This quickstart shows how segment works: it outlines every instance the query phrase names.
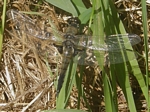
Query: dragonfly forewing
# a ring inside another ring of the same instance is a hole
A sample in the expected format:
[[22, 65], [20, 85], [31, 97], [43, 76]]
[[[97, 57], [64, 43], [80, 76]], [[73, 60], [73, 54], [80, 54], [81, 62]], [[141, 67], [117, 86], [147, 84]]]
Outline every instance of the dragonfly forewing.
[[[47, 30], [51, 30], [47, 27], [44, 27], [44, 25], [41, 25], [42, 23], [39, 25], [41, 26], [37, 25], [37, 23], [35, 21], [26, 15], [23, 14], [17, 11], [13, 10], [8, 10], [7, 12], [7, 16], [11, 19], [8, 21], [12, 21], [16, 30], [20, 30], [25, 32], [27, 34], [31, 36], [33, 36], [40, 39], [49, 39], [49, 37], [51, 37], [54, 35]], [[52, 38], [50, 39], [53, 40], [54, 42], [54, 39]]]
[[106, 36], [105, 38], [105, 42], [103, 44], [99, 44], [101, 43], [101, 36], [97, 36], [99, 37], [99, 40], [95, 42], [93, 42], [93, 40], [96, 36], [79, 35], [78, 35], [74, 38], [76, 38], [76, 45], [80, 48], [86, 48], [94, 50], [104, 51], [115, 52], [120, 52], [120, 50], [124, 50], [128, 49], [125, 47], [132, 45], [132, 46], [138, 44], [141, 40], [139, 36], [135, 34], [117, 34], [115, 35]]

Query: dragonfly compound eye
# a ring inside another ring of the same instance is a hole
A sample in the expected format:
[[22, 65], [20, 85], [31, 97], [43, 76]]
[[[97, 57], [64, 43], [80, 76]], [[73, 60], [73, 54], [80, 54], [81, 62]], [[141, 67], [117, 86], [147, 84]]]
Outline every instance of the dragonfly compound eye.
[[67, 21], [70, 26], [73, 26], [78, 28], [81, 23], [79, 19], [76, 17], [71, 17], [73, 18], [69, 18]]

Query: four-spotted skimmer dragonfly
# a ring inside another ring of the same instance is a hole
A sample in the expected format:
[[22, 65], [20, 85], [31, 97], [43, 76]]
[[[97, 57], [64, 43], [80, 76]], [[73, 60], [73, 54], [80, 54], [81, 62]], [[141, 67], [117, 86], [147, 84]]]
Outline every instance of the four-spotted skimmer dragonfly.
[[[7, 15], [12, 22], [14, 23], [14, 27], [15, 27], [19, 30], [17, 30], [19, 33], [23, 30], [26, 34], [30, 36], [30, 35], [40, 39], [45, 39], [43, 40], [51, 41], [55, 45], [62, 48], [62, 58], [63, 56], [62, 65], [59, 74], [60, 74], [59, 81], [58, 79], [57, 95], [58, 95], [61, 89], [65, 75], [67, 67], [70, 62], [72, 58], [81, 53], [80, 57], [81, 55], [82, 57], [82, 51], [86, 50], [87, 49], [96, 50], [100, 52], [106, 52], [111, 54], [111, 52], [114, 56], [112, 59], [110, 55], [109, 59], [110, 64], [121, 63], [125, 61], [131, 60], [133, 59], [128, 58], [124, 60], [121, 55], [118, 55], [118, 53], [120, 54], [123, 50], [123, 52], [126, 51], [126, 47], [131, 45], [135, 45], [139, 43], [141, 41], [140, 37], [134, 34], [124, 34], [110, 35], [105, 37], [105, 43], [101, 44], [99, 44], [101, 40], [94, 42], [91, 40], [95, 37], [93, 36], [80, 35], [76, 35], [78, 31], [79, 24], [77, 19], [73, 18], [71, 18], [68, 20], [69, 24], [68, 22], [69, 25], [66, 30], [65, 33], [59, 33], [61, 36], [61, 40], [60, 38], [56, 38], [56, 36], [52, 36], [49, 34], [53, 33], [57, 34], [58, 32], [55, 31], [51, 32], [48, 31], [48, 28], [42, 28], [35, 23], [35, 21], [28, 16], [24, 14], [14, 10], [8, 10], [7, 13]], [[127, 42], [123, 40], [128, 40]], [[79, 59], [82, 60], [82, 58]]]

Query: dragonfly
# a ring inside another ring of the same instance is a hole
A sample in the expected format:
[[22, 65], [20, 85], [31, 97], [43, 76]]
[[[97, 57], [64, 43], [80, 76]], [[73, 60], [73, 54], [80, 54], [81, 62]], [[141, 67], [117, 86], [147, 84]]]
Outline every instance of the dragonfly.
[[[89, 49], [93, 51], [95, 50], [103, 53], [104, 52], [115, 54], [116, 54], [114, 59], [114, 56], [111, 60], [111, 55], [108, 60], [109, 60], [110, 64], [121, 63], [125, 61], [133, 60], [129, 58], [124, 60], [118, 53], [123, 52], [127, 50], [125, 46], [131, 45], [133, 46], [139, 43], [141, 40], [139, 36], [135, 34], [120, 34], [105, 36], [105, 43], [101, 44], [98, 43], [102, 40], [100, 40], [96, 42], [93, 42], [93, 38], [97, 37], [96, 36], [78, 35], [78, 29], [80, 25], [80, 21], [76, 18], [72, 18], [68, 19], [68, 26], [65, 31], [64, 33], [57, 31], [49, 31], [49, 29], [47, 28], [42, 28], [32, 19], [28, 16], [18, 11], [12, 10], [8, 10], [7, 13], [8, 18], [11, 19], [17, 29], [19, 29], [18, 32], [22, 31], [22, 30], [28, 35], [30, 35], [42, 40], [44, 40], [52, 42], [56, 47], [61, 48], [61, 51], [59, 48], [59, 50], [62, 54], [63, 59], [62, 60], [62, 64], [60, 68], [59, 75], [57, 90], [56, 93], [58, 97], [64, 81], [65, 74], [69, 64], [73, 58], [77, 55], [79, 55], [80, 58], [77, 59], [80, 60], [85, 59], [85, 57], [82, 58], [84, 52], [85, 54], [85, 50]], [[60, 35], [61, 38], [56, 38], [58, 37], [53, 34], [57, 34]], [[128, 41], [125, 41], [123, 40], [128, 39]], [[80, 63], [84, 64], [84, 62], [82, 62]], [[118, 43], [119, 41], [119, 45]]]

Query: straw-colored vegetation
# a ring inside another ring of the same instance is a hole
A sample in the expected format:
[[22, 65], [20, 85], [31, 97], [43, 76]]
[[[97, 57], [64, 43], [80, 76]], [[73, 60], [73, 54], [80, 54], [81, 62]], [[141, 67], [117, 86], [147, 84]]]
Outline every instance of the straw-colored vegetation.
[[[52, 41], [48, 41], [44, 39], [39, 39], [32, 35], [28, 34], [28, 32], [23, 32], [26, 22], [23, 22], [17, 26], [10, 17], [7, 16], [5, 26], [3, 46], [2, 50], [2, 54], [0, 74], [0, 110], [7, 111], [14, 111], [18, 112], [20, 111], [24, 112], [29, 111], [29, 112], [47, 110], [56, 108], [56, 92], [57, 78], [62, 58], [56, 47], [54, 46]], [[80, 110], [90, 110], [90, 108], [92, 112], [105, 112], [105, 105], [109, 105], [104, 103], [104, 91], [101, 70], [98, 66], [86, 66], [83, 73], [82, 84], [84, 87], [86, 102], [83, 97], [78, 104], [78, 89], [74, 86], [70, 95], [70, 97], [66, 105], [66, 108], [71, 109], [77, 109], [80, 104]], [[63, 32], [66, 24], [66, 21], [62, 18], [67, 18], [72, 15], [50, 4], [41, 0], [37, 1], [33, 0], [20, 0], [16, 1], [11, 0], [14, 2], [8, 1], [7, 4], [7, 10], [14, 9], [20, 11], [25, 11], [31, 14], [24, 14], [32, 19], [37, 26], [42, 29], [37, 29], [37, 33], [41, 30], [45, 30], [53, 33], [50, 27], [52, 26], [51, 21], [59, 32]], [[134, 33], [140, 36], [143, 41], [143, 33], [142, 22], [141, 17], [142, 15], [140, 3], [139, 1], [133, 2], [123, 0], [121, 1], [114, 1], [114, 3], [119, 13], [124, 25], [127, 32], [130, 33]], [[130, 81], [137, 111], [141, 112], [145, 112], [147, 108], [146, 101], [135, 77], [131, 73], [130, 77]], [[128, 105], [122, 90], [118, 83], [117, 88], [118, 111], [123, 112], [127, 112], [129, 109]], [[140, 54], [143, 55], [144, 53], [143, 42], [142, 42], [133, 48]], [[145, 64], [143, 59], [139, 57], [139, 65], [141, 70], [144, 75], [145, 72]], [[84, 0], [87, 7], [91, 7], [91, 3]], [[38, 12], [39, 15], [36, 15], [31, 12]], [[80, 77], [79, 71], [77, 68], [77, 73]], [[17, 27], [23, 30], [22, 31], [18, 30]], [[45, 15], [40, 15], [41, 13]], [[62, 103], [60, 99], [59, 102]], [[33, 26], [32, 28], [37, 27]], [[3, 5], [0, 6], [3, 7]]]

